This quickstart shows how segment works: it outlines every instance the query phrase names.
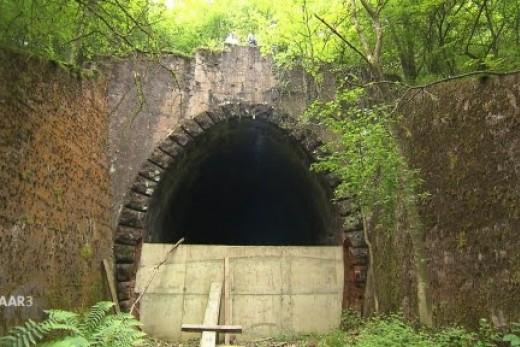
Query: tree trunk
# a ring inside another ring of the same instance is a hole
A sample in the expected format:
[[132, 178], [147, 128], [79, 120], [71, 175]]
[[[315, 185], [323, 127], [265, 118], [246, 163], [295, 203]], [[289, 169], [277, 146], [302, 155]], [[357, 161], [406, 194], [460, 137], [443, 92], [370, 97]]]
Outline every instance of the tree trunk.
[[433, 327], [433, 315], [431, 298], [429, 294], [429, 278], [427, 270], [427, 264], [425, 248], [425, 242], [423, 233], [417, 230], [412, 230], [408, 233], [410, 234], [414, 252], [417, 275], [417, 292], [418, 310], [420, 322], [428, 327]]

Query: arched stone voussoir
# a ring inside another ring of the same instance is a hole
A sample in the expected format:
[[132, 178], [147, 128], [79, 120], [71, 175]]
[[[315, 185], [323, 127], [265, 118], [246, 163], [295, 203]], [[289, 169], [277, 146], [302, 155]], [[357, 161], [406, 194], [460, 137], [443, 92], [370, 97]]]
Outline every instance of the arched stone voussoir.
[[349, 247], [350, 256], [353, 261], [353, 265], [367, 265], [368, 263], [369, 258], [368, 253], [368, 249], [365, 247], [361, 247], [357, 248], [353, 247]]
[[361, 217], [359, 213], [352, 213], [354, 214], [347, 215], [343, 217], [343, 230], [346, 232], [353, 231], [362, 230], [363, 226], [362, 218]]
[[314, 154], [314, 153], [318, 148], [324, 144], [324, 141], [312, 132], [309, 132], [300, 142], [301, 145], [306, 149], [309, 154]]
[[157, 187], [157, 182], [146, 177], [139, 175], [138, 175], [134, 181], [134, 182], [131, 187], [131, 190], [138, 193], [150, 196], [152, 196], [155, 191]]
[[269, 120], [269, 119], [272, 115], [274, 110], [273, 106], [266, 104], [256, 104], [252, 106], [251, 114], [252, 112], [252, 118], [257, 119]]
[[241, 102], [225, 102], [218, 105], [226, 116], [227, 120], [228, 119], [240, 118], [243, 117], [243, 113], [248, 113], [244, 111], [250, 108], [250, 104], [246, 104]]
[[114, 247], [114, 257], [117, 264], [132, 264], [136, 261], [135, 257], [136, 253], [136, 249], [134, 246], [128, 245], [115, 244]]
[[200, 125], [193, 119], [188, 119], [184, 121], [183, 121], [181, 125], [181, 127], [190, 137], [194, 138], [203, 133], [204, 129], [200, 127]]
[[169, 155], [174, 158], [180, 153], [183, 151], [183, 147], [181, 146], [171, 138], [168, 135], [158, 146], [158, 148]]
[[206, 130], [212, 127], [215, 123], [210, 117], [207, 112], [205, 112], [195, 116], [193, 119], [203, 130]]
[[[169, 166], [173, 163], [174, 159], [174, 156], [164, 151], [159, 147], [158, 147], [153, 150], [153, 151], [148, 160], [150, 162], [155, 164], [160, 167], [162, 171], [167, 170]], [[146, 161], [144, 165], [143, 163], [142, 169], [143, 169], [147, 166]]]
[[221, 107], [217, 107], [206, 111], [205, 113], [213, 122], [215, 124], [221, 123], [227, 119], [227, 115], [226, 115]]
[[144, 222], [146, 214], [143, 212], [132, 209], [128, 207], [124, 207], [121, 212], [120, 216], [119, 217], [119, 224], [125, 226], [133, 227], [142, 229], [144, 226]]
[[120, 282], [125, 282], [133, 280], [134, 277], [136, 272], [135, 265], [133, 264], [124, 264], [116, 263], [116, 277], [119, 283]]
[[272, 113], [269, 118], [268, 121], [278, 126], [280, 130], [284, 131], [285, 133], [289, 133], [290, 131], [294, 129], [294, 128], [297, 123], [296, 119], [286, 114], [275, 109], [273, 109]]
[[168, 137], [182, 147], [184, 147], [190, 142], [192, 138], [181, 126], [176, 129], [171, 133], [170, 133]]
[[135, 247], [136, 245], [140, 244], [143, 238], [143, 233], [144, 233], [143, 229], [139, 228], [134, 228], [126, 226], [119, 225], [116, 232], [116, 236], [114, 242], [116, 244], [126, 245]]
[[129, 191], [125, 198], [124, 202], [124, 206], [129, 208], [135, 210], [142, 212], [146, 212], [148, 210], [148, 206], [150, 202], [151, 198], [150, 196], [141, 194], [133, 191]]
[[140, 175], [150, 179], [156, 182], [159, 182], [161, 178], [165, 171], [165, 167], [156, 163], [156, 162], [149, 159], [145, 161], [145, 162], [141, 167], [139, 174]]
[[358, 230], [356, 231], [344, 232], [344, 236], [348, 241], [351, 247], [356, 248], [365, 248], [367, 247], [362, 230]]

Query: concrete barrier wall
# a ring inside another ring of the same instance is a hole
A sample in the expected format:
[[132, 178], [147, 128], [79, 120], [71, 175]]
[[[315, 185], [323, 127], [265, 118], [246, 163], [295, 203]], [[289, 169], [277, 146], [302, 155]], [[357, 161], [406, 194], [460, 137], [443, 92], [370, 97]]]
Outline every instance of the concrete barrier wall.
[[141, 300], [140, 315], [146, 333], [170, 340], [185, 340], [199, 338], [200, 334], [192, 333], [181, 333], [181, 323], [202, 324], [211, 282], [224, 280], [224, 258], [229, 257], [229, 270], [231, 282], [232, 323], [242, 325], [245, 331], [236, 338], [241, 340], [285, 334], [310, 333], [314, 332], [323, 333], [339, 327], [341, 313], [343, 289], [343, 259], [341, 247], [208, 246], [196, 245], [180, 245], [153, 276], [154, 268], [164, 260], [172, 246], [167, 244], [143, 244], [141, 264], [137, 274], [136, 292], [144, 292], [149, 280], [154, 276]]

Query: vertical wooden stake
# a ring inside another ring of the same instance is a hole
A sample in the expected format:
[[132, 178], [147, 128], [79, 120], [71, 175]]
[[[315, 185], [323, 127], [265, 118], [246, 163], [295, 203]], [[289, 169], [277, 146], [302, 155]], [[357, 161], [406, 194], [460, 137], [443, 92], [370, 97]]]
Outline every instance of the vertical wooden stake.
[[[230, 280], [229, 261], [229, 257], [225, 257], [224, 262], [224, 324], [229, 326], [232, 322], [231, 314], [232, 315], [231, 307], [232, 303], [230, 293], [231, 295]], [[225, 345], [230, 346], [230, 334], [225, 332]]]
[[114, 279], [114, 275], [113, 268], [107, 259], [103, 259], [102, 262], [105, 274], [109, 288], [110, 292], [111, 300], [115, 303], [114, 307], [115, 313], [121, 313], [120, 309], [117, 295], [117, 291]]

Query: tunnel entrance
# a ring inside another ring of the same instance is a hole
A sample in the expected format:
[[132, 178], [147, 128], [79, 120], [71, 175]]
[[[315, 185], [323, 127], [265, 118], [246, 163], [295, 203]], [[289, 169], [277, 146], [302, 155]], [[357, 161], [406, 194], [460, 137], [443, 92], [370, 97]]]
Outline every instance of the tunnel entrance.
[[186, 244], [248, 245], [325, 245], [338, 244], [329, 199], [329, 192], [319, 175], [309, 170], [310, 158], [282, 129], [264, 120], [236, 118], [224, 123], [217, 124], [190, 142], [183, 152], [182, 158], [169, 167], [153, 196], [148, 212], [148, 242], [163, 243], [172, 243], [184, 236]]
[[[167, 317], [172, 312], [196, 312], [190, 304], [203, 302], [190, 299], [192, 294], [205, 297], [210, 282], [222, 276], [222, 265], [228, 257], [232, 272], [236, 271], [234, 299], [237, 303], [234, 314], [251, 314], [252, 293], [259, 296], [254, 299], [261, 311], [270, 303], [274, 306], [269, 317], [259, 313], [257, 319], [249, 321], [252, 327], [269, 326], [282, 328], [268, 334], [292, 331], [309, 332], [316, 328], [316, 321], [306, 321], [307, 326], [297, 319], [313, 309], [326, 307], [328, 328], [339, 322], [341, 306], [358, 309], [362, 307], [368, 254], [356, 205], [347, 197], [331, 202], [332, 189], [342, 182], [330, 174], [324, 175], [311, 172], [309, 166], [323, 142], [312, 131], [301, 129], [295, 120], [265, 104], [226, 103], [185, 120], [161, 141], [141, 167], [125, 198], [114, 239], [114, 254], [118, 297], [122, 311], [130, 311], [135, 304], [139, 293], [144, 294], [138, 314], [149, 323], [148, 329], [155, 329], [154, 322], [163, 322], [153, 314], [165, 308]], [[186, 243], [172, 253], [172, 245], [183, 237]], [[170, 320], [163, 328], [170, 332], [172, 326]], [[316, 316], [322, 316], [324, 311], [315, 311]], [[282, 318], [282, 325], [273, 322]]]

